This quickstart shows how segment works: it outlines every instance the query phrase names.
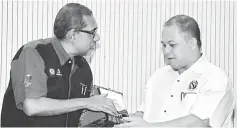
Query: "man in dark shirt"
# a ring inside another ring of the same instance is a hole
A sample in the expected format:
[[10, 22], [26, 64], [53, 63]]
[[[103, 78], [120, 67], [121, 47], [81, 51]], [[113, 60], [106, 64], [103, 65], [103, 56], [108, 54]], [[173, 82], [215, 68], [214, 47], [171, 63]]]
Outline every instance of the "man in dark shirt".
[[1, 122], [1, 126], [22, 126], [20, 127], [28, 126], [32, 127], [35, 126], [39, 127], [42, 126], [77, 127], [79, 123], [79, 119], [84, 109], [88, 109], [94, 111], [102, 111], [117, 116], [117, 112], [112, 100], [108, 99], [103, 95], [99, 95], [90, 97], [93, 87], [93, 79], [90, 67], [87, 62], [83, 57], [91, 53], [100, 37], [97, 33], [97, 24], [90, 9], [82, 5], [75, 3], [69, 3], [60, 9], [56, 17], [54, 25], [54, 33], [56, 37], [32, 41], [21, 47], [11, 62], [11, 73], [9, 85], [5, 94], [2, 109]]

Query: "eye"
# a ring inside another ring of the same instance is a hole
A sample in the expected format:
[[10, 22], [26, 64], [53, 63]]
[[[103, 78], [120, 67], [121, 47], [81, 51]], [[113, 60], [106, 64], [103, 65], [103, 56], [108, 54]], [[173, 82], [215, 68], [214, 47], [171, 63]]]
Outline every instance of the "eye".
[[91, 31], [93, 35], [94, 34], [97, 32], [97, 28]]
[[162, 45], [165, 49], [166, 45], [166, 44], [162, 43]]
[[175, 44], [170, 44], [171, 47], [175, 47], [177, 45]]

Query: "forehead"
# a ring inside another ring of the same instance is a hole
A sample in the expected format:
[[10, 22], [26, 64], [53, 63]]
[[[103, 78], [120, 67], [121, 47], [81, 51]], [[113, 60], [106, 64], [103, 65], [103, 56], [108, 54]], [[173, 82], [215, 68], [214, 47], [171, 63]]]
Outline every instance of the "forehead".
[[162, 35], [162, 41], [166, 42], [167, 41], [171, 40], [175, 40], [179, 38], [180, 38], [181, 34], [181, 32], [180, 32], [178, 27], [176, 25], [172, 25], [170, 26], [166, 26], [163, 28]]
[[93, 16], [83, 16], [84, 23], [86, 24], [86, 27], [83, 28], [86, 30], [93, 30], [93, 29], [98, 27], [97, 23]]

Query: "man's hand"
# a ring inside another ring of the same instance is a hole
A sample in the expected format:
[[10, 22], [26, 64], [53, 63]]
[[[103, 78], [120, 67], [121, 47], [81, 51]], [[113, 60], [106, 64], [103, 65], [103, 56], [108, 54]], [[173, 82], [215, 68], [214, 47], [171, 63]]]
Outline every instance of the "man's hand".
[[127, 123], [120, 124], [115, 126], [116, 127], [129, 127], [134, 126], [132, 127], [141, 126], [147, 126], [150, 124], [148, 123], [144, 120], [143, 119], [141, 116], [135, 115], [129, 115], [129, 117], [123, 117], [123, 118]]
[[23, 105], [23, 110], [27, 116], [50, 116], [57, 115], [74, 111], [81, 109], [89, 109], [95, 111], [102, 111], [115, 116], [118, 116], [118, 114], [113, 102], [111, 99], [106, 98], [106, 95], [98, 95], [88, 98], [80, 98], [68, 99], [64, 100], [54, 99], [43, 97], [37, 99], [27, 98], [24, 100]]
[[118, 116], [118, 113], [115, 107], [113, 100], [106, 98], [107, 95], [95, 95], [91, 97], [86, 99], [87, 103], [86, 108], [91, 110], [94, 111], [102, 111], [107, 113], [111, 115]]

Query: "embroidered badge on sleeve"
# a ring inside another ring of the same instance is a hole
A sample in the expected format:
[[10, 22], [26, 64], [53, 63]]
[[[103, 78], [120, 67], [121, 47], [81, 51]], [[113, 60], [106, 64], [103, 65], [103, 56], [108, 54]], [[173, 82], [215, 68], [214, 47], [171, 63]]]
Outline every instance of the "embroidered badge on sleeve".
[[24, 78], [23, 85], [24, 83], [25, 87], [30, 87], [32, 83], [31, 84], [32, 76], [33, 75], [27, 74]]

